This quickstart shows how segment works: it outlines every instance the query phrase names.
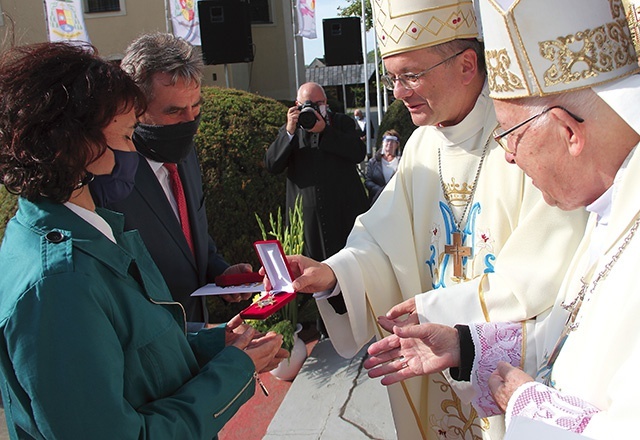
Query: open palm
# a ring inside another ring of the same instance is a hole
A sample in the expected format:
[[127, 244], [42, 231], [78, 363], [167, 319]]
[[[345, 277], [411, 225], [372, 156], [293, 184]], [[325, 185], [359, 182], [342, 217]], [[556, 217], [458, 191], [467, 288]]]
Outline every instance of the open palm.
[[412, 377], [439, 372], [447, 368], [458, 366], [460, 355], [458, 335], [456, 329], [442, 325], [429, 323], [404, 327], [393, 327], [394, 333], [371, 345], [368, 350], [370, 356], [363, 365], [369, 370], [368, 375], [372, 378], [384, 376], [381, 382], [384, 385], [389, 385]]

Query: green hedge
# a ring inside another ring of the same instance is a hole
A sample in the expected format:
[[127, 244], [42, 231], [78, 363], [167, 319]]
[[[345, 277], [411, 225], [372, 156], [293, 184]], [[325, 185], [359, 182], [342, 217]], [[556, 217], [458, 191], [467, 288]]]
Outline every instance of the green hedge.
[[[250, 262], [256, 271], [260, 265], [252, 243], [262, 238], [255, 214], [265, 219], [280, 208], [284, 209], [286, 186], [286, 175], [273, 175], [264, 168], [264, 153], [277, 134], [278, 130], [286, 121], [287, 106], [272, 99], [237, 90], [211, 87], [203, 89], [204, 103], [202, 109], [202, 120], [196, 142], [203, 172], [203, 180], [209, 224], [209, 231], [223, 256], [231, 263]], [[228, 304], [216, 297], [209, 299], [210, 318], [211, 322], [221, 322], [228, 319], [248, 304]]]
[[0, 242], [2, 239], [6, 226], [6, 224], [9, 220], [15, 213], [17, 209], [17, 197], [9, 193], [3, 185], [0, 185]]
[[287, 107], [272, 99], [237, 90], [210, 87], [203, 89], [204, 103], [202, 109], [202, 120], [196, 142], [203, 172], [203, 178], [210, 232], [221, 252], [230, 263], [251, 262], [256, 269], [259, 263], [252, 245], [254, 241], [261, 239], [261, 233], [255, 218], [255, 212], [263, 219], [280, 207], [284, 209], [286, 185], [286, 175], [271, 175], [264, 167], [264, 153], [277, 134], [279, 127], [286, 122]]

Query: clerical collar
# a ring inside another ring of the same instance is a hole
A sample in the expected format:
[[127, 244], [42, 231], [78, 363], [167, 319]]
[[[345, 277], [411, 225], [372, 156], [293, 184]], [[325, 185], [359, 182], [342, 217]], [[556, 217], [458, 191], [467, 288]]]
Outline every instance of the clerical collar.
[[[477, 98], [473, 108], [465, 117], [462, 121], [455, 125], [444, 127], [440, 125], [433, 127], [440, 135], [443, 139], [443, 147], [454, 146], [459, 146], [473, 138], [481, 135], [485, 126], [491, 123], [488, 118], [495, 119], [494, 112], [492, 106], [492, 102], [489, 96], [489, 91], [486, 81], [483, 89]], [[473, 142], [472, 145], [476, 148], [481, 150], [484, 144], [484, 140], [481, 142]]]
[[597, 226], [606, 226], [608, 225], [611, 212], [611, 208], [617, 192], [620, 183], [626, 170], [627, 166], [637, 147], [636, 145], [631, 151], [626, 158], [617, 172], [612, 185], [597, 199], [586, 207], [586, 211], [597, 214]]

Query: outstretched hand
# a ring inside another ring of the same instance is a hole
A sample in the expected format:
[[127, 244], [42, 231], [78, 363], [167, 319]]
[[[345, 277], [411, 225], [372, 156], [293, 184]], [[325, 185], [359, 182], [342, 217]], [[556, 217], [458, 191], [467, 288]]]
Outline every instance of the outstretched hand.
[[419, 319], [416, 312], [415, 299], [413, 297], [398, 304], [390, 309], [385, 315], [378, 318], [379, 325], [389, 332], [393, 332], [393, 327], [395, 326], [404, 327], [410, 325], [415, 325], [419, 324]]
[[228, 321], [225, 327], [225, 346], [233, 345], [236, 340], [248, 330], [248, 329], [252, 327], [245, 323], [239, 314], [233, 317], [230, 321]]
[[277, 366], [280, 361], [288, 356], [288, 352], [281, 348], [282, 342], [282, 336], [273, 332], [271, 332], [255, 338], [256, 330], [249, 326], [243, 333], [239, 335], [232, 345], [244, 351], [251, 358], [258, 373], [269, 371]]
[[447, 368], [458, 366], [460, 361], [460, 350], [457, 329], [439, 324], [426, 323], [417, 325], [402, 327], [397, 326], [393, 327], [393, 334], [371, 345], [368, 349], [369, 357], [364, 363], [364, 367], [369, 370], [368, 375], [372, 378], [384, 376], [381, 382], [384, 385], [389, 385], [408, 378], [440, 372]]

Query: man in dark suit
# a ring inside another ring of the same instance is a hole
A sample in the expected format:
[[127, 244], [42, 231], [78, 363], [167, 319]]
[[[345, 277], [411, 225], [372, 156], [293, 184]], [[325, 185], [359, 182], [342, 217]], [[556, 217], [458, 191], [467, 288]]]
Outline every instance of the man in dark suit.
[[[201, 170], [193, 142], [200, 121], [202, 61], [200, 56], [189, 43], [170, 34], [156, 33], [141, 36], [129, 46], [122, 61], [122, 68], [129, 73], [147, 96], [148, 106], [134, 132], [133, 141], [141, 157], [137, 171], [134, 189], [129, 197], [119, 202], [108, 204], [109, 208], [125, 214], [125, 229], [137, 229], [170, 289], [174, 299], [184, 306], [190, 330], [197, 330], [207, 323], [208, 314], [204, 297], [190, 297], [193, 291], [213, 280], [217, 275], [250, 271], [252, 267], [247, 264], [229, 265], [218, 252], [215, 243], [209, 234], [203, 194]], [[240, 301], [251, 294], [226, 296], [228, 301]]]
[[[346, 115], [332, 112], [328, 109], [325, 91], [319, 84], [310, 82], [302, 85], [298, 90], [296, 104], [288, 110], [287, 123], [280, 129], [276, 139], [267, 150], [265, 160], [267, 169], [273, 173], [287, 172], [287, 212], [293, 209], [297, 195], [302, 197], [304, 229], [304, 254], [318, 261], [326, 259], [343, 248], [357, 216], [368, 209], [369, 205], [364, 187], [356, 167], [366, 156], [365, 146], [360, 139], [360, 134], [353, 119]], [[344, 304], [337, 301], [333, 305], [338, 310], [344, 310]]]
[[[357, 216], [369, 207], [364, 187], [356, 167], [365, 157], [365, 146], [359, 138], [359, 133], [352, 118], [343, 114], [330, 112], [324, 89], [317, 83], [304, 83], [298, 90], [296, 105], [288, 109], [287, 122], [280, 130], [276, 139], [267, 150], [265, 160], [267, 169], [273, 173], [287, 172], [287, 211], [293, 209], [297, 195], [302, 195], [304, 228], [305, 254], [317, 260], [323, 260], [343, 248]], [[311, 126], [305, 128], [298, 122], [304, 123], [302, 114], [311, 115]]]

